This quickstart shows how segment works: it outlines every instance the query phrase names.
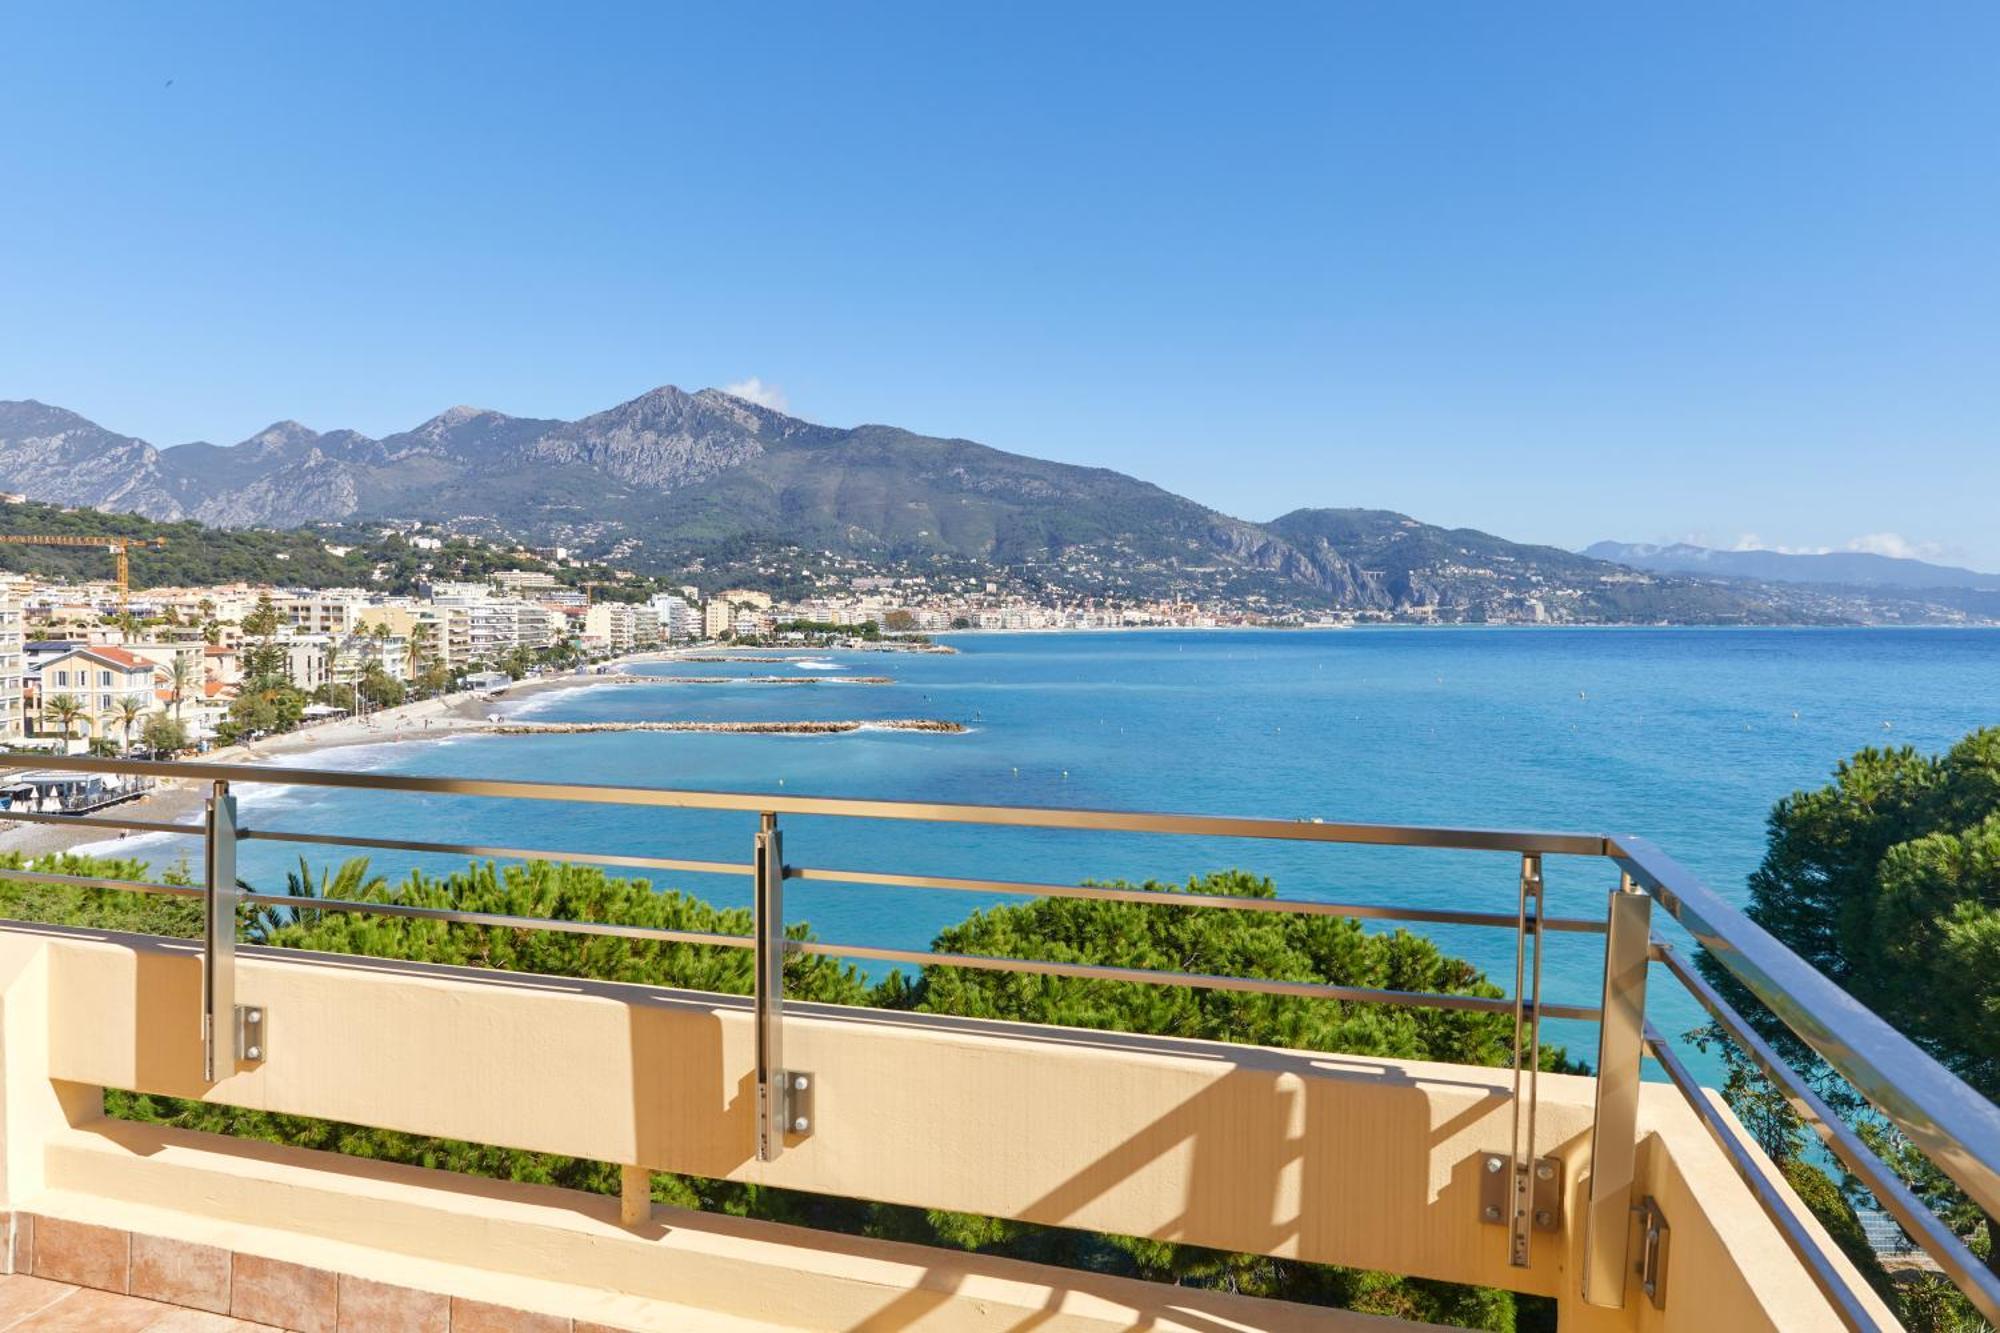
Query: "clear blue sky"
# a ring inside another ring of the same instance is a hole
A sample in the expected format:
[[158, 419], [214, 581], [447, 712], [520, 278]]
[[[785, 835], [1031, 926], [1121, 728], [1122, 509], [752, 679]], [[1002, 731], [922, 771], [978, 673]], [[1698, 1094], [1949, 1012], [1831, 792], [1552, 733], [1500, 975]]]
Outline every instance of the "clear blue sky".
[[1607, 536], [1833, 547], [1878, 534], [2000, 569], [2000, 5], [1970, 4], [1176, 5], [250, 5], [10, 6], [0, 23], [0, 397], [39, 397], [158, 443], [237, 440], [279, 417], [386, 434], [461, 401], [528, 415], [579, 416], [663, 383], [774, 385], [797, 414], [836, 424], [879, 421], [1132, 472], [1251, 519], [1303, 505], [1371, 505], [1568, 546]]

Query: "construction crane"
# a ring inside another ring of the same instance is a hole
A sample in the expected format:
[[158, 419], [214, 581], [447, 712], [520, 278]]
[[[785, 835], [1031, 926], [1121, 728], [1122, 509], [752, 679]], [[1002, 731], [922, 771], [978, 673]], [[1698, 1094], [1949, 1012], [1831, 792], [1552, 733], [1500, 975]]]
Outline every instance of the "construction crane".
[[0, 535], [0, 542], [5, 544], [100, 548], [110, 551], [115, 557], [115, 580], [121, 613], [125, 610], [129, 599], [129, 572], [128, 549], [132, 547], [165, 547], [167, 538], [96, 537], [61, 535]]

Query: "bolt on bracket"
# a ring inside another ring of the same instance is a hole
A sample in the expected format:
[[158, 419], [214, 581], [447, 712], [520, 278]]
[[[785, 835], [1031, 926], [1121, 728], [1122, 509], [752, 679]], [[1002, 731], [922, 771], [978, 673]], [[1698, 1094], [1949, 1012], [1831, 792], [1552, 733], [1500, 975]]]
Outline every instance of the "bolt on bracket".
[[786, 1137], [801, 1138], [810, 1136], [816, 1128], [815, 1106], [816, 1076], [809, 1071], [787, 1070], [780, 1075], [783, 1124]]
[[234, 1009], [235, 1053], [238, 1064], [261, 1064], [267, 1056], [266, 1015], [264, 1007], [256, 1005], [235, 1005]]
[[1563, 1223], [1563, 1162], [1555, 1157], [1539, 1157], [1529, 1166], [1515, 1170], [1506, 1154], [1488, 1153], [1479, 1156], [1480, 1192], [1479, 1197], [1480, 1221], [1486, 1225], [1509, 1226], [1515, 1206], [1527, 1207], [1533, 1229], [1546, 1232], [1560, 1231]]
[[1634, 1266], [1634, 1271], [1639, 1278], [1642, 1291], [1656, 1309], [1665, 1309], [1668, 1248], [1670, 1228], [1662, 1210], [1653, 1196], [1646, 1196], [1631, 1210], [1642, 1231], [1639, 1261]]

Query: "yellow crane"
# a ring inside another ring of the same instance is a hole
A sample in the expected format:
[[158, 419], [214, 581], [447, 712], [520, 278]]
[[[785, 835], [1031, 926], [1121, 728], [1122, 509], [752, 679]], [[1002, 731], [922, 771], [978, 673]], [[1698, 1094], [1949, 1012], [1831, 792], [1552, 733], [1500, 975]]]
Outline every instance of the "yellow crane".
[[129, 600], [129, 572], [128, 549], [132, 547], [163, 547], [168, 543], [166, 538], [98, 537], [63, 535], [0, 535], [0, 542], [5, 544], [102, 548], [115, 556], [115, 579], [121, 612]]

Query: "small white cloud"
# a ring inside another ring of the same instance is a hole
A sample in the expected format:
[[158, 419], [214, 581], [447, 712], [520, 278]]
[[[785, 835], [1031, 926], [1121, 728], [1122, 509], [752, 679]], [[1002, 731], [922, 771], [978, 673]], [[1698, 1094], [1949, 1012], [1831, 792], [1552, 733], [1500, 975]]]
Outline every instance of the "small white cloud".
[[1891, 531], [1861, 535], [1836, 546], [1791, 546], [1766, 542], [1755, 533], [1744, 533], [1730, 549], [1737, 551], [1757, 550], [1796, 555], [1820, 555], [1841, 552], [1868, 553], [1899, 559], [1930, 560], [1956, 557], [1953, 549], [1937, 542], [1914, 542]]
[[751, 377], [725, 385], [723, 391], [730, 395], [776, 411], [786, 411], [788, 407], [787, 399], [782, 389], [774, 384], [767, 384], [758, 377]]
[[1937, 542], [1913, 542], [1893, 532], [1863, 534], [1847, 542], [1842, 549], [1849, 551], [1870, 553], [1900, 559], [1932, 560], [1946, 554], [1946, 549]]

